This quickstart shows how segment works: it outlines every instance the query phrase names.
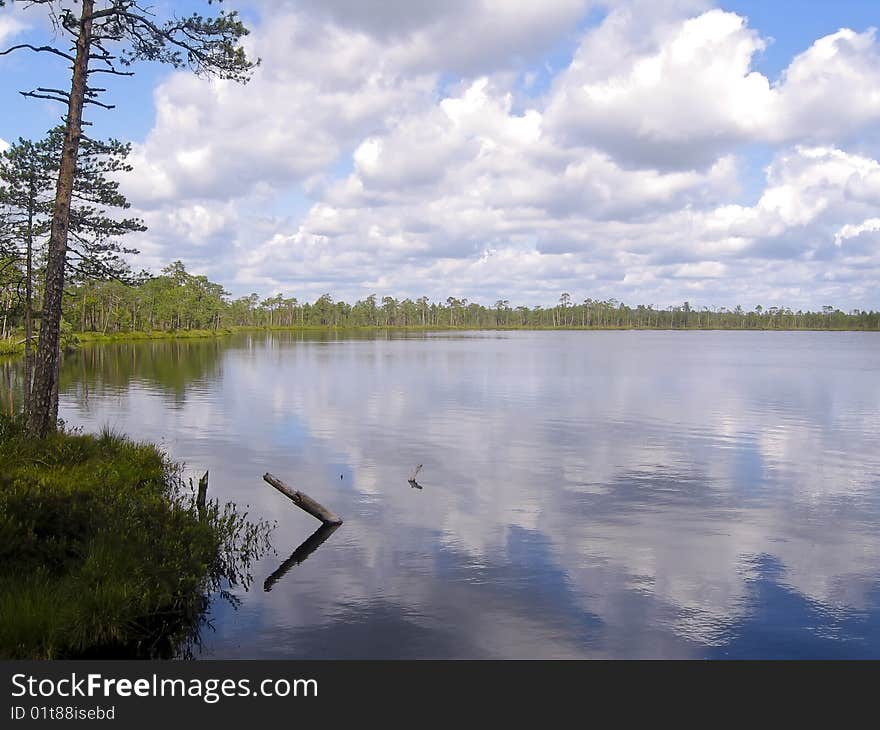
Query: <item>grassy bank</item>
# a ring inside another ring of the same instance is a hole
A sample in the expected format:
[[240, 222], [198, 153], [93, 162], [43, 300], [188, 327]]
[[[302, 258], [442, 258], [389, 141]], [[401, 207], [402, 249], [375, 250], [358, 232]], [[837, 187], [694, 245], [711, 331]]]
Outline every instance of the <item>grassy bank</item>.
[[129, 331], [105, 334], [97, 332], [80, 332], [74, 334], [79, 343], [102, 343], [149, 340], [184, 339], [223, 337], [232, 334], [233, 330], [223, 328], [215, 330], [184, 330], [162, 331], [158, 330], [150, 331]]
[[0, 356], [7, 356], [23, 354], [24, 352], [24, 344], [20, 342], [20, 339], [12, 338], [0, 338]]
[[61, 432], [42, 440], [28, 438], [18, 419], [0, 418], [0, 656], [7, 658], [136, 657], [165, 657], [181, 654], [195, 639], [211, 594], [218, 589], [247, 583], [250, 563], [267, 546], [268, 525], [251, 523], [231, 507], [210, 503], [200, 516], [190, 490], [181, 481], [178, 469], [151, 444], [140, 444], [108, 432], [95, 436]]

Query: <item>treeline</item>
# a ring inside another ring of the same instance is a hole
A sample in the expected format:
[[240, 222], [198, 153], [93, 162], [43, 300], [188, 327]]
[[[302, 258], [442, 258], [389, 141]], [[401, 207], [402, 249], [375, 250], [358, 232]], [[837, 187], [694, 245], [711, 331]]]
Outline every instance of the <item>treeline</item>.
[[[429, 301], [427, 297], [402, 299], [372, 295], [352, 304], [335, 300], [327, 293], [311, 303], [280, 294], [262, 299], [256, 294], [233, 299], [223, 286], [187, 272], [180, 261], [165, 268], [160, 275], [131, 284], [119, 281], [83, 280], [68, 287], [64, 305], [65, 330], [111, 334], [139, 331], [166, 332], [244, 327], [299, 327], [510, 328], [777, 329], [880, 330], [880, 312], [856, 310], [847, 313], [827, 305], [819, 311], [793, 310], [787, 307], [723, 308], [694, 308], [687, 302], [675, 307], [657, 308], [647, 305], [630, 306], [615, 300], [586, 299], [577, 303], [565, 292], [554, 307], [512, 306], [508, 300], [498, 300], [492, 307], [451, 296], [443, 302]], [[5, 335], [21, 324], [21, 299], [8, 290], [15, 278], [9, 278], [6, 287], [0, 279], [1, 327]]]
[[[693, 308], [688, 302], [670, 308], [655, 308], [649, 305], [630, 306], [614, 300], [585, 299], [577, 303], [565, 292], [555, 306], [541, 307], [512, 306], [508, 300], [497, 300], [493, 307], [449, 296], [444, 302], [429, 301], [427, 297], [402, 299], [371, 295], [352, 304], [335, 300], [327, 293], [311, 303], [280, 294], [262, 299], [256, 294], [232, 299], [221, 285], [187, 272], [180, 261], [165, 268], [161, 274], [131, 285], [118, 281], [84, 280], [69, 286], [65, 297], [64, 316], [68, 330], [112, 334], [137, 331], [168, 332], [199, 329], [212, 330], [234, 327], [298, 327], [513, 328], [763, 329], [880, 330], [880, 312], [855, 310], [847, 313], [826, 305], [819, 311], [802, 311], [780, 306], [756, 307], [749, 312], [741, 308]], [[17, 323], [16, 297], [0, 295], [3, 325], [7, 331]]]

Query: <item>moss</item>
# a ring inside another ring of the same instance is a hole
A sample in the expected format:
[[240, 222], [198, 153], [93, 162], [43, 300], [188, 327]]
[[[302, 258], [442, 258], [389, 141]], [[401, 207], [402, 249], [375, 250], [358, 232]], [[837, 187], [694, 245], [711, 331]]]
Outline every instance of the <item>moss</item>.
[[57, 658], [87, 656], [153, 657], [180, 654], [197, 639], [198, 629], [212, 593], [230, 586], [247, 585], [249, 564], [268, 546], [268, 525], [251, 523], [231, 507], [212, 503], [200, 514], [176, 467], [154, 445], [137, 443], [107, 431], [95, 436], [60, 431], [42, 440], [28, 439], [18, 420], [3, 417], [0, 426], [0, 656], [11, 658]]

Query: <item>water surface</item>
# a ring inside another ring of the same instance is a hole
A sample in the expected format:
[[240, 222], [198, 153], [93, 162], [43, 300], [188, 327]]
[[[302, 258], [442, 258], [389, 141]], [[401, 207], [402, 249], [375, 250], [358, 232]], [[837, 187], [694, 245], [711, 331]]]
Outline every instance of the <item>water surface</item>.
[[[236, 610], [218, 601], [202, 649], [204, 657], [281, 658], [352, 657], [880, 657], [880, 335], [871, 333], [619, 332], [513, 332], [364, 337], [255, 334], [217, 340], [135, 343], [85, 348], [66, 360], [62, 376], [61, 416], [92, 431], [106, 424], [138, 438], [158, 441], [196, 474], [210, 468], [210, 496], [249, 505], [252, 514], [276, 521], [275, 549], [257, 565], [254, 583]], [[319, 525], [260, 479], [269, 470], [345, 517], [345, 524], [302, 561], [312, 544], [288, 559]], [[420, 462], [419, 490], [406, 480]]]

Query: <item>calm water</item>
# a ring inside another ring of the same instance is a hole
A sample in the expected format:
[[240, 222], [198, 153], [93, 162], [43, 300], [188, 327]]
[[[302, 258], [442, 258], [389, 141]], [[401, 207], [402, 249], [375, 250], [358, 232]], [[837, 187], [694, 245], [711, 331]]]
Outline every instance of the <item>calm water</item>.
[[[229, 340], [131, 344], [87, 349], [67, 359], [63, 373], [62, 418], [93, 430], [105, 425], [161, 444], [195, 473], [210, 469], [210, 495], [250, 505], [251, 513], [277, 521], [275, 548], [260, 564], [238, 611], [218, 602], [202, 653], [210, 657], [880, 657], [880, 335], [852, 333], [548, 332], [445, 334], [373, 339], [311, 338], [287, 334], [238, 336]], [[269, 470], [343, 515], [346, 523], [301, 563], [303, 550], [287, 560], [318, 525], [260, 479]], [[419, 462], [421, 491], [406, 481]]]

